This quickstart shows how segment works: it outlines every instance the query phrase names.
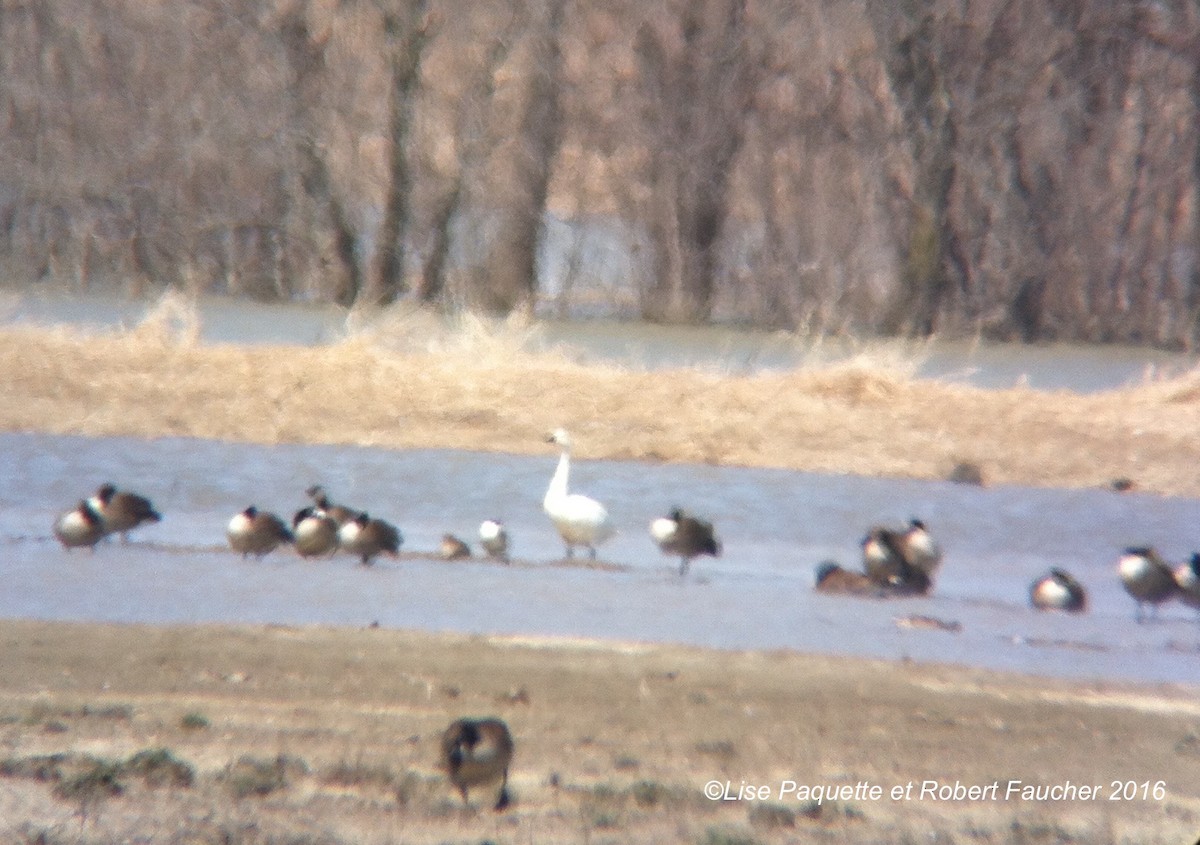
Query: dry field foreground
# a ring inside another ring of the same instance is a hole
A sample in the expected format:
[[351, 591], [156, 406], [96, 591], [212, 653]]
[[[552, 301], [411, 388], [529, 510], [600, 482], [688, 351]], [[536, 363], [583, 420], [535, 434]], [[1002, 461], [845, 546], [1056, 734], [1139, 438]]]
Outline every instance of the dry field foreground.
[[[657, 842], [708, 843], [1189, 843], [1200, 829], [1200, 710], [1195, 689], [1043, 681], [958, 668], [904, 665], [782, 653], [730, 653], [680, 647], [499, 640], [382, 630], [117, 626], [0, 621], [0, 841], [23, 844], [143, 842], [239, 845], [434, 842], [593, 843]], [[453, 717], [494, 713], [508, 721], [518, 742], [512, 777], [515, 806], [503, 815], [478, 806], [465, 811], [434, 766], [437, 735]], [[1048, 800], [1002, 797], [1011, 779], [1032, 787], [1101, 786], [1097, 797]], [[925, 780], [950, 788], [1000, 784], [1001, 797], [939, 801], [919, 795]], [[882, 788], [883, 798], [864, 793], [820, 802], [777, 792], [789, 780], [806, 787]], [[769, 787], [765, 800], [708, 800], [703, 793], [709, 780]], [[1113, 781], [1132, 785], [1136, 795], [1112, 801]], [[891, 798], [913, 781], [910, 800]]]
[[347, 443], [395, 448], [438, 447], [519, 453], [545, 452], [544, 433], [560, 424], [572, 428], [579, 457], [776, 467], [877, 476], [943, 478], [958, 460], [978, 462], [989, 482], [1071, 487], [1105, 485], [1118, 476], [1133, 478], [1142, 490], [1172, 495], [1200, 496], [1200, 440], [1195, 435], [1200, 412], [1200, 373], [1091, 396], [1024, 389], [991, 390], [913, 379], [910, 368], [866, 354], [838, 365], [802, 367], [791, 372], [736, 377], [695, 370], [652, 372], [579, 364], [565, 354], [524, 352], [528, 328], [473, 322], [438, 336], [424, 316], [400, 315], [326, 348], [198, 345], [194, 311], [168, 299], [138, 328], [117, 334], [21, 327], [0, 328], [0, 430], [150, 437], [173, 435], [266, 443]]

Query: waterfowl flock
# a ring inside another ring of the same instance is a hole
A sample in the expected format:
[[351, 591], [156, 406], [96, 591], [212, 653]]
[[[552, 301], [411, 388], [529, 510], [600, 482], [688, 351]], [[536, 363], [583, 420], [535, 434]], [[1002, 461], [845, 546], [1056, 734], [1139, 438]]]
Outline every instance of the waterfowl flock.
[[[393, 523], [334, 501], [319, 483], [304, 490], [311, 503], [297, 510], [289, 523], [276, 514], [251, 505], [231, 517], [224, 533], [230, 549], [245, 558], [262, 558], [287, 545], [304, 559], [329, 558], [343, 552], [369, 567], [381, 556], [398, 557], [405, 539]], [[834, 561], [824, 561], [816, 568], [814, 590], [819, 593], [878, 598], [929, 595], [943, 560], [943, 551], [922, 519], [913, 518], [904, 527], [871, 526], [860, 541], [862, 571], [847, 570]], [[543, 510], [564, 543], [566, 559], [573, 559], [577, 549], [586, 550], [589, 560], [596, 560], [599, 548], [617, 532], [606, 507], [598, 500], [570, 489], [572, 438], [560, 427], [545, 438], [559, 449], [559, 459], [542, 500]], [[94, 548], [115, 533], [126, 543], [130, 533], [145, 524], [158, 522], [163, 518], [148, 498], [106, 483], [55, 520], [52, 533], [64, 548]], [[1200, 552], [1173, 568], [1151, 547], [1128, 547], [1119, 556], [1115, 570], [1121, 584], [1135, 602], [1135, 620], [1140, 623], [1155, 617], [1161, 605], [1175, 599], [1200, 611]], [[685, 578], [699, 556], [720, 557], [723, 547], [712, 522], [677, 506], [649, 523], [648, 536], [662, 554], [679, 560], [678, 575]], [[1029, 584], [1029, 603], [1032, 609], [1080, 614], [1089, 609], [1086, 589], [1074, 576], [1060, 568], [1053, 568]], [[479, 524], [477, 538], [482, 555], [507, 565], [511, 560], [509, 531], [499, 518], [486, 518]], [[444, 533], [435, 556], [447, 561], [473, 560], [473, 548], [456, 534]]]

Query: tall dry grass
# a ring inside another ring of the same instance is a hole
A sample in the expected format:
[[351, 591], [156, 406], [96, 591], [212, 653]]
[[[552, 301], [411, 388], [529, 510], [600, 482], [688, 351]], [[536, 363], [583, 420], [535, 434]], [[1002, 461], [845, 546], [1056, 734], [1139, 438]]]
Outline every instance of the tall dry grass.
[[1168, 494], [1200, 495], [1200, 441], [1194, 435], [1200, 400], [1200, 371], [1090, 396], [1017, 387], [998, 391], [915, 378], [916, 363], [886, 346], [863, 346], [846, 358], [820, 354], [792, 371], [737, 375], [692, 369], [652, 371], [582, 363], [565, 348], [547, 348], [535, 322], [519, 317], [497, 322], [469, 315], [451, 320], [419, 310], [398, 309], [379, 315], [352, 314], [345, 339], [326, 347], [200, 345], [197, 310], [184, 298], [169, 295], [132, 330], [103, 332], [26, 326], [0, 328], [0, 429], [96, 435], [179, 435], [253, 442], [348, 443], [396, 448], [439, 447], [520, 453], [541, 452], [544, 432], [561, 424], [574, 430], [581, 457], [776, 467], [867, 475], [942, 478], [958, 460], [977, 462], [990, 482], [1064, 486], [1105, 485], [1114, 477], [1132, 477], [1142, 489]]

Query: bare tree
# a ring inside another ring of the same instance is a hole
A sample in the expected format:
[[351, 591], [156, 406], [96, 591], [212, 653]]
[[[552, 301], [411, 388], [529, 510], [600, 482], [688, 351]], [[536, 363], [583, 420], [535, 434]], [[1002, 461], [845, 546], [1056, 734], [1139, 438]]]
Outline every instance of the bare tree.
[[478, 177], [478, 170], [486, 157], [488, 135], [484, 126], [488, 112], [494, 104], [498, 68], [506, 61], [512, 48], [514, 31], [519, 18], [510, 14], [508, 25], [495, 34], [489, 48], [483, 52], [483, 61], [459, 101], [454, 122], [454, 139], [456, 150], [454, 169], [441, 196], [434, 200], [434, 207], [430, 223], [431, 241], [424, 259], [417, 294], [419, 300], [428, 303], [441, 302], [446, 305], [447, 272], [452, 242], [453, 225], [462, 217], [469, 192], [467, 186]]
[[[488, 182], [503, 200], [503, 206], [481, 205], [481, 211], [496, 218], [482, 267], [469, 275], [468, 305], [487, 311], [501, 313], [532, 306], [537, 288], [537, 256], [542, 239], [549, 187], [561, 137], [560, 91], [562, 83], [560, 37], [567, 0], [532, 0], [528, 6], [527, 34], [522, 50], [509, 61], [516, 67], [494, 94], [493, 125], [507, 128], [509, 139], [501, 144], [489, 163], [492, 171]], [[500, 109], [511, 109], [512, 121], [504, 119]]]
[[387, 132], [389, 147], [387, 171], [388, 182], [384, 200], [383, 218], [378, 232], [374, 272], [367, 287], [361, 294], [369, 304], [389, 304], [404, 292], [405, 242], [411, 211], [412, 176], [408, 162], [414, 93], [420, 77], [421, 61], [432, 19], [428, 12], [428, 0], [413, 0], [409, 6], [399, 12], [386, 8], [383, 13], [384, 43], [389, 78]]
[[301, 167], [300, 182], [306, 194], [318, 208], [324, 208], [333, 242], [333, 253], [340, 267], [340, 279], [333, 289], [333, 300], [344, 306], [351, 305], [364, 287], [364, 275], [359, 256], [359, 237], [337, 192], [325, 150], [319, 139], [320, 127], [313, 112], [313, 104], [318, 101], [328, 35], [316, 38], [311, 31], [302, 9], [293, 7], [284, 11], [279, 24], [279, 32], [294, 81], [287, 89], [292, 103], [292, 131], [296, 139], [297, 153]]
[[637, 81], [642, 90], [642, 107], [636, 119], [645, 144], [646, 178], [654, 197], [647, 222], [655, 251], [650, 288], [644, 292], [643, 317], [659, 321], [701, 322], [710, 318], [716, 286], [719, 240], [732, 203], [730, 173], [744, 137], [746, 117], [754, 85], [753, 60], [748, 51], [744, 0], [704, 0], [685, 3], [676, 16], [660, 6], [659, 14], [644, 21], [637, 32], [635, 47], [640, 73]]

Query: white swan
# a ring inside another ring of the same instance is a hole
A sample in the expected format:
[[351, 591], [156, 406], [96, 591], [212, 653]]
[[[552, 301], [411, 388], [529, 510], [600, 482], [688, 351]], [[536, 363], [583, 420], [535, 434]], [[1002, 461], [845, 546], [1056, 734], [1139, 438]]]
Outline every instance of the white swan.
[[547, 442], [557, 443], [562, 450], [557, 468], [551, 480], [543, 501], [543, 506], [567, 546], [566, 556], [572, 558], [575, 546], [586, 546], [592, 559], [596, 559], [596, 547], [614, 534], [614, 529], [604, 506], [592, 498], [579, 494], [568, 493], [571, 440], [567, 432], [559, 427], [547, 437]]

